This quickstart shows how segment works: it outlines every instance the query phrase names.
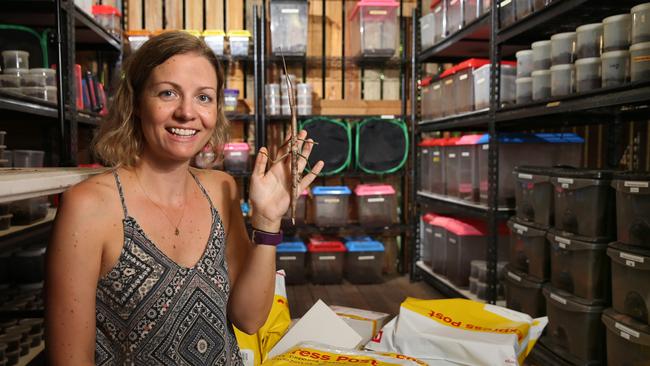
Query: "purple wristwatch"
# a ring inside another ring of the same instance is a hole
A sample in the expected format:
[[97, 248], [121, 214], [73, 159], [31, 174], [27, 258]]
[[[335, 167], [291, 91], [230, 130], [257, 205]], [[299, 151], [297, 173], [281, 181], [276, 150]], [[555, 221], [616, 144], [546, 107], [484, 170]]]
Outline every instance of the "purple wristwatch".
[[255, 244], [262, 245], [267, 245], [276, 246], [282, 242], [283, 238], [283, 234], [282, 230], [277, 233], [272, 233], [255, 229], [253, 227], [252, 234], [252, 240]]

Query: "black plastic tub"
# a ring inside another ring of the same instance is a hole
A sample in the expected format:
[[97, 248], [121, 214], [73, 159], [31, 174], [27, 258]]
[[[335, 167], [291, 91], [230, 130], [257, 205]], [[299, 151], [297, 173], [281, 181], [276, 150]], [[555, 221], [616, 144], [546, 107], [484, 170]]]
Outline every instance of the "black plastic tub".
[[611, 260], [612, 290], [612, 300], [613, 308], [618, 312], [631, 316], [636, 320], [650, 326], [650, 250], [640, 250], [636, 247], [628, 246], [618, 243], [612, 243], [606, 251]]
[[511, 268], [521, 271], [532, 277], [537, 281], [544, 281], [550, 277], [550, 261], [549, 246], [546, 236], [547, 231], [523, 223], [513, 217], [507, 222], [510, 229], [510, 252], [509, 261]]
[[511, 268], [507, 267], [505, 276], [506, 284], [506, 306], [513, 310], [522, 312], [527, 314], [534, 318], [540, 317], [546, 315], [546, 302], [543, 293], [543, 289], [544, 283]]
[[525, 166], [514, 168], [513, 174], [515, 179], [516, 216], [521, 220], [546, 228], [552, 225], [553, 214], [554, 210], [553, 202], [553, 186], [550, 180], [550, 176], [552, 172], [552, 168]]
[[626, 244], [642, 246], [650, 249], [650, 174], [634, 173], [621, 173], [615, 174], [612, 184], [616, 191], [616, 209], [617, 237], [619, 242]]
[[650, 364], [650, 326], [636, 321], [628, 316], [618, 313], [612, 309], [606, 309], [602, 316], [602, 320], [607, 330], [606, 335], [608, 365], [646, 365]]

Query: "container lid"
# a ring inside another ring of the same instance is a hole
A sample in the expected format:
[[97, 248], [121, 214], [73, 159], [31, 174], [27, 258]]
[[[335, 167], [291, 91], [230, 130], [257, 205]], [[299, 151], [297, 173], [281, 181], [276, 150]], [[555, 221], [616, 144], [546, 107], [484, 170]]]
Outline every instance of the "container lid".
[[550, 70], [552, 71], [561, 70], [571, 70], [575, 69], [575, 65], [573, 64], [562, 64], [558, 65], [555, 65], [551, 66]]
[[109, 5], [93, 5], [92, 7], [92, 11], [93, 15], [112, 15], [121, 16], [121, 15], [117, 8], [114, 7]]
[[628, 50], [615, 50], [617, 51], [612, 51], [606, 52], [601, 54], [601, 59], [617, 58], [624, 57], [629, 57], [630, 53]]
[[630, 181], [646, 181], [650, 182], [650, 173], [644, 172], [636, 172], [626, 171], [624, 172], [617, 172], [613, 175], [613, 179], [617, 180]]
[[421, 80], [420, 85], [424, 87], [425, 86], [427, 86], [431, 84], [433, 79], [433, 76], [427, 76]]
[[642, 247], [623, 244], [619, 242], [614, 242], [609, 244], [607, 251], [608, 256], [611, 258], [612, 262], [616, 262], [635, 269], [635, 270], [650, 271], [650, 249], [646, 249]]
[[521, 50], [517, 52], [516, 53], [515, 55], [518, 59], [521, 56], [532, 55], [533, 53], [532, 49], [529, 49], [525, 50]]
[[515, 83], [518, 84], [528, 83], [532, 83], [532, 77], [519, 77], [521, 78], [516, 78]]
[[457, 219], [450, 219], [446, 221], [446, 222], [444, 227], [447, 231], [459, 236], [484, 236], [487, 234], [484, 230], [465, 221], [461, 221]]
[[450, 220], [454, 220], [453, 218], [442, 216], [437, 216], [432, 218], [429, 222], [430, 225], [443, 228], [446, 228], [449, 221]]
[[549, 285], [543, 287], [543, 292], [547, 300], [547, 303], [551, 303], [561, 308], [572, 312], [591, 313], [601, 313], [604, 309], [602, 301], [598, 301], [590, 302], [564, 291], [554, 288]]
[[317, 186], [312, 189], [312, 194], [317, 196], [320, 195], [351, 195], [351, 190], [346, 186]]
[[461, 139], [458, 137], [448, 137], [450, 138], [446, 138], [440, 139], [440, 146], [449, 146], [454, 145]]
[[441, 217], [437, 214], [433, 213], [429, 212], [431, 213], [427, 213], [422, 216], [422, 221], [426, 223], [431, 224], [431, 221], [438, 217]]
[[383, 244], [377, 241], [351, 241], [344, 244], [348, 252], [383, 252], [384, 248]]
[[345, 252], [347, 247], [341, 242], [321, 242], [317, 243], [308, 243], [308, 251], [317, 253], [326, 252]]
[[650, 49], [650, 42], [644, 42], [640, 43], [632, 44], [629, 50], [632, 51], [636, 51]]
[[588, 24], [582, 25], [576, 28], [576, 33], [586, 31], [590, 31], [604, 28], [602, 23], [590, 23], [592, 24]]
[[446, 69], [441, 75], [440, 73], [440, 78], [444, 78], [453, 75], [457, 71], [456, 68], [458, 66], [453, 66], [453, 67]]
[[224, 89], [224, 93], [226, 94], [230, 94], [239, 95], [239, 89]]
[[202, 34], [204, 37], [209, 36], [224, 36], [227, 34], [221, 29], [206, 29], [208, 30], [204, 30]]
[[516, 67], [517, 65], [516, 61], [501, 61], [501, 63], [500, 63], [502, 67]]
[[484, 134], [476, 134], [472, 135], [466, 135], [461, 137], [455, 144], [456, 145], [475, 145], [483, 138]]
[[528, 223], [525, 223], [515, 217], [511, 217], [513, 218], [509, 219], [507, 224], [511, 231], [525, 237], [544, 237], [546, 234], [546, 230], [541, 229], [534, 226]]
[[630, 12], [631, 13], [633, 13], [645, 10], [650, 10], [650, 2], [646, 2], [648, 3], [643, 3], [633, 7], [632, 8]]
[[[509, 144], [532, 143], [540, 143], [547, 142], [542, 139], [534, 134], [516, 133], [506, 133], [498, 135], [499, 143]], [[485, 144], [489, 143], [490, 138], [489, 134], [484, 134], [477, 144]]]
[[436, 6], [442, 2], [442, 0], [431, 0], [430, 9], [434, 9]]
[[558, 33], [551, 36], [551, 40], [565, 39], [570, 38], [575, 38], [576, 36], [576, 32], [564, 32], [562, 33]]
[[580, 144], [584, 143], [584, 139], [578, 135], [573, 133], [537, 133], [534, 135], [542, 139], [546, 142], [551, 143], [580, 143]]
[[369, 236], [345, 236], [343, 238], [345, 242], [362, 241], [373, 241], [373, 239]]
[[439, 139], [432, 138], [428, 138], [423, 140], [417, 145], [420, 147], [427, 147], [436, 146], [436, 140], [438, 140]]
[[531, 75], [532, 77], [539, 76], [543, 76], [552, 74], [550, 69], [546, 69], [544, 70], [538, 70], [532, 71]]
[[571, 178], [582, 179], [611, 180], [615, 171], [611, 170], [597, 170], [577, 169], [563, 168], [553, 169], [552, 177], [557, 177]]
[[605, 250], [608, 244], [611, 240], [600, 238], [592, 238], [579, 236], [551, 228], [547, 231], [547, 238], [550, 243], [563, 249], [570, 250], [592, 249], [593, 250]]
[[238, 142], [240, 143], [226, 143], [224, 147], [225, 152], [226, 151], [248, 151], [250, 148], [248, 144], [243, 142]]
[[505, 278], [507, 281], [520, 287], [535, 289], [541, 289], [544, 285], [544, 281], [539, 281], [533, 278], [522, 272], [518, 271], [514, 269], [509, 266], [506, 266], [505, 271]]
[[464, 61], [455, 66], [455, 72], [459, 72], [463, 70], [470, 69], [476, 69], [480, 67], [485, 65], [490, 64], [490, 60], [486, 59], [483, 59], [473, 58]]
[[550, 40], [543, 40], [541, 41], [537, 41], [532, 43], [531, 46], [533, 48], [548, 46], [552, 43], [551, 42]]
[[393, 0], [361, 0], [356, 3], [354, 8], [349, 17], [349, 20], [353, 20], [357, 13], [361, 7], [375, 6], [380, 7], [378, 6], [389, 8], [395, 8], [399, 7], [399, 3]]
[[147, 36], [147, 37], [151, 35], [151, 32], [147, 30], [128, 30], [130, 31], [126, 31], [125, 34], [127, 37], [132, 36]]
[[303, 253], [307, 251], [307, 249], [305, 245], [302, 241], [289, 238], [293, 241], [288, 241], [280, 243], [276, 248], [276, 251], [279, 253], [298, 252], [302, 252]]
[[597, 64], [601, 64], [602, 62], [601, 58], [599, 57], [588, 57], [590, 58], [585, 58], [579, 59], [575, 61], [575, 65], [580, 65]]
[[607, 17], [603, 19], [603, 24], [621, 21], [623, 20], [627, 20], [631, 19], [631, 14], [627, 13], [623, 14], [620, 14]]
[[249, 31], [245, 30], [232, 30], [227, 32], [228, 37], [245, 37], [249, 38], [251, 37], [251, 33]]
[[644, 323], [639, 322], [627, 315], [619, 313], [612, 308], [604, 310], [601, 318], [606, 327], [615, 335], [624, 339], [626, 344], [633, 343], [646, 346], [645, 349], [650, 345], [650, 326]]
[[383, 184], [360, 184], [355, 187], [354, 191], [355, 195], [359, 196], [378, 195], [395, 195], [395, 190], [391, 185]]
[[34, 247], [29, 247], [18, 250], [14, 255], [17, 257], [29, 257], [40, 256], [44, 255], [46, 251], [46, 247], [44, 246], [36, 246]]
[[514, 174], [521, 173], [535, 175], [547, 176], [547, 177], [551, 175], [554, 169], [554, 168], [549, 167], [529, 166], [516, 166], [513, 171]]
[[28, 70], [30, 74], [35, 74], [54, 75], [56, 74], [56, 70], [55, 69], [47, 68], [33, 68]]

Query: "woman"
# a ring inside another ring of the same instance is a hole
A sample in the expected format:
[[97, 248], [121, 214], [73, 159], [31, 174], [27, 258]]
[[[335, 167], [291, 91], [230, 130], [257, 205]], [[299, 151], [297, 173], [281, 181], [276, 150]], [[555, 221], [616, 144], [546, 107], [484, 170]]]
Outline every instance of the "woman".
[[[166, 32], [149, 40], [128, 61], [112, 108], [97, 137], [96, 152], [113, 170], [86, 180], [66, 192], [59, 208], [47, 259], [46, 307], [47, 351], [51, 365], [205, 365], [209, 364], [240, 365], [241, 361], [231, 324], [252, 335], [265, 321], [272, 303], [275, 273], [275, 245], [281, 237], [280, 222], [290, 203], [289, 169], [286, 163], [275, 164], [266, 172], [267, 150], [261, 147], [251, 176], [249, 201], [252, 207], [253, 243], [248, 237], [240, 208], [236, 182], [222, 171], [191, 169], [190, 160], [207, 145], [222, 146], [229, 127], [223, 112], [224, 77], [221, 67], [211, 50], [200, 40], [184, 32]], [[301, 181], [300, 190], [307, 188], [324, 165], [320, 161]], [[301, 148], [304, 155], [309, 156], [312, 145], [308, 139]], [[304, 170], [305, 160], [300, 160], [299, 172]], [[299, 136], [304, 141], [306, 134], [303, 130]]]

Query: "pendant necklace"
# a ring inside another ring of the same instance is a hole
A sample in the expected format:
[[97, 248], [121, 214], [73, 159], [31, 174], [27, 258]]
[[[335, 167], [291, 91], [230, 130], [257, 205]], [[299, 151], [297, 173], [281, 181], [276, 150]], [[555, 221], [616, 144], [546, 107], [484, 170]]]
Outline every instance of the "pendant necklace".
[[141, 184], [139, 177], [136, 170], [134, 168], [134, 172], [136, 176], [136, 179], [142, 191], [151, 203], [152, 203], [160, 210], [170, 223], [171, 225], [175, 227], [175, 231], [174, 232], [175, 236], [179, 236], [180, 234], [179, 226], [183, 218], [185, 211], [186, 201], [184, 201], [181, 216], [175, 226], [173, 222], [164, 210], [154, 201], [151, 198]]

